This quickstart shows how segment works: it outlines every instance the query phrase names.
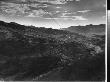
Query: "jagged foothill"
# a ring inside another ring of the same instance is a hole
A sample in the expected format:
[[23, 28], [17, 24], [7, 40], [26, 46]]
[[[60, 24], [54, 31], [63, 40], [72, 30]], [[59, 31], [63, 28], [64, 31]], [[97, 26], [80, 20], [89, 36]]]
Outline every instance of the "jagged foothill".
[[1, 80], [12, 81], [59, 81], [101, 81], [105, 80], [105, 53], [104, 49], [105, 45], [105, 37], [101, 35], [95, 35], [91, 37], [87, 37], [83, 35], [76, 33], [70, 32], [65, 30], [61, 30], [49, 28], [29, 26], [26, 26], [15, 23], [14, 22], [8, 23], [1, 21], [0, 22], [0, 78]]

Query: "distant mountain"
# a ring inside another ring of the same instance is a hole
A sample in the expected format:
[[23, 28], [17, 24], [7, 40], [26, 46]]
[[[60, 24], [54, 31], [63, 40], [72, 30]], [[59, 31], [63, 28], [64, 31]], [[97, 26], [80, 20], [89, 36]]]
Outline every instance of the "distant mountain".
[[105, 34], [105, 24], [95, 25], [89, 24], [91, 25], [81, 26], [72, 26], [68, 28], [64, 28], [64, 30], [66, 30], [72, 32], [84, 34]]
[[0, 34], [1, 32], [0, 38], [1, 36], [0, 40], [2, 38], [3, 40], [3, 36], [5, 38], [14, 38], [18, 39], [16, 37], [22, 38], [20, 37], [25, 38], [32, 40], [30, 39], [33, 38], [38, 38], [53, 39], [59, 41], [72, 41], [76, 40], [77, 37], [77, 39], [82, 38], [82, 40], [87, 39], [86, 37], [81, 35], [77, 33], [72, 32], [74, 33], [72, 33], [68, 31], [64, 30], [61, 30], [49, 28], [41, 27], [27, 26], [21, 25], [13, 22], [9, 23], [3, 22], [5, 21], [0, 21], [0, 32], [1, 30]]

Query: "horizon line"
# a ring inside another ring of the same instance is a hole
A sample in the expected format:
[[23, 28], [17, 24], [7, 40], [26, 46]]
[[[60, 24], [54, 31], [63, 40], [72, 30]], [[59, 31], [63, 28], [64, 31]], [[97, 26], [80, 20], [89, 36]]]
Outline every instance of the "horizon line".
[[[46, 28], [59, 29], [64, 29], [62, 28], [55, 28], [42, 26], [31, 25], [30, 23], [30, 25], [22, 24], [21, 24], [17, 22], [12, 21], [8, 22], [9, 21], [0, 20], [1, 21], [7, 23], [15, 23], [21, 25], [28, 26], [32, 26], [38, 28]], [[74, 26], [83, 26], [96, 25], [107, 25], [103, 23], [97, 24], [93, 24], [89, 23], [91, 24], [82, 25], [78, 24], [80, 25], [72, 25], [65, 28], [68, 28]]]

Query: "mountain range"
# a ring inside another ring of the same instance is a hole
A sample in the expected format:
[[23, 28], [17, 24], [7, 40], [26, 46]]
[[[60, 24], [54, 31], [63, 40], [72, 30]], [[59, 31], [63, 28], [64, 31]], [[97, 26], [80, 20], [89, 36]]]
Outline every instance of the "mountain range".
[[78, 80], [85, 81], [90, 81], [92, 80], [101, 81], [105, 79], [105, 35], [101, 35], [93, 34], [93, 36], [89, 37], [87, 37], [81, 34], [76, 32], [72, 32], [64, 30], [61, 30], [49, 28], [31, 26], [27, 26], [18, 24], [14, 22], [9, 23], [3, 22], [5, 21], [0, 21], [0, 79], [7, 81], [58, 81], [74, 81]]
[[99, 34], [104, 35], [105, 33], [105, 29], [106, 25], [105, 24], [95, 25], [89, 24], [91, 25], [81, 26], [73, 26], [66, 28], [62, 28], [65, 30], [72, 32], [79, 33], [84, 35], [88, 34], [86, 35]]

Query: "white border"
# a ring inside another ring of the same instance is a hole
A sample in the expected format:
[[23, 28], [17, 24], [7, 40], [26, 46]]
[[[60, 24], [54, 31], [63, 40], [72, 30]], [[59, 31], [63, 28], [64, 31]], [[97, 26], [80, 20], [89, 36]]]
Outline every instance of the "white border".
[[105, 82], [107, 82], [107, 32], [108, 20], [108, 15], [107, 4], [107, 0], [106, 1], [106, 29], [105, 34], [106, 38], [105, 41]]

